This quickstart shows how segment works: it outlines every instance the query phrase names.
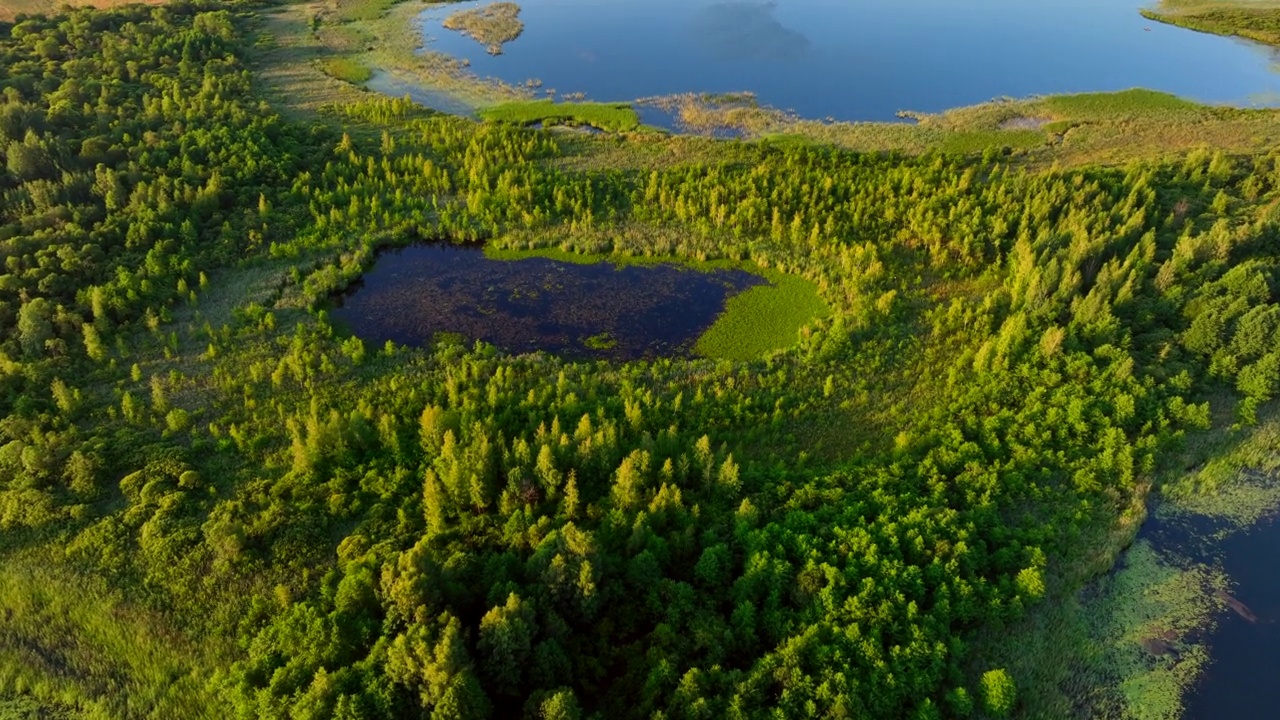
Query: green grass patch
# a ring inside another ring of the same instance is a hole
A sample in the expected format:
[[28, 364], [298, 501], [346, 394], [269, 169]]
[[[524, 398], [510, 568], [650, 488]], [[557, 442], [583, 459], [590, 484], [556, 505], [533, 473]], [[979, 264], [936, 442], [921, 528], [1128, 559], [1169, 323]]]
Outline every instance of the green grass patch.
[[948, 133], [943, 136], [940, 147], [943, 152], [960, 153], [980, 153], [989, 148], [1000, 148], [1004, 147], [1026, 149], [1034, 148], [1043, 145], [1047, 142], [1047, 136], [1044, 132], [1036, 130], [1002, 130], [998, 129]]
[[351, 58], [340, 57], [327, 59], [320, 62], [320, 67], [327, 75], [346, 82], [357, 85], [362, 85], [372, 78], [373, 73], [368, 67], [356, 60]]
[[96, 581], [7, 558], [0, 570], [0, 656], [0, 698], [18, 698], [0, 706], [0, 717], [59, 717], [55, 715], [18, 715], [18, 708], [46, 710], [63, 706], [79, 708], [88, 717], [117, 718], [136, 717], [204, 719], [222, 716], [206, 690], [207, 673], [191, 648], [166, 631], [158, 616], [124, 602]]
[[1227, 36], [1236, 36], [1271, 45], [1280, 45], [1280, 6], [1258, 6], [1254, 4], [1185, 2], [1163, 3], [1159, 9], [1142, 9], [1141, 14], [1149, 19], [1198, 31]]
[[637, 130], [640, 126], [639, 117], [628, 103], [571, 102], [557, 103], [549, 99], [521, 101], [504, 103], [481, 110], [480, 115], [485, 121], [530, 125], [540, 122], [546, 124], [584, 125], [611, 132], [628, 132]]
[[1106, 93], [1084, 93], [1052, 96], [1044, 99], [1044, 106], [1054, 112], [1073, 117], [1088, 116], [1103, 116], [1112, 117], [1119, 114], [1133, 114], [1162, 113], [1172, 111], [1198, 111], [1204, 109], [1203, 105], [1170, 94], [1146, 89], [1137, 88], [1118, 92]]
[[771, 284], [753, 287], [729, 299], [724, 311], [696, 343], [695, 352], [706, 357], [736, 360], [750, 360], [790, 346], [797, 341], [800, 328], [812, 321], [830, 314], [830, 308], [819, 294], [817, 286], [807, 279], [774, 271], [763, 272]]

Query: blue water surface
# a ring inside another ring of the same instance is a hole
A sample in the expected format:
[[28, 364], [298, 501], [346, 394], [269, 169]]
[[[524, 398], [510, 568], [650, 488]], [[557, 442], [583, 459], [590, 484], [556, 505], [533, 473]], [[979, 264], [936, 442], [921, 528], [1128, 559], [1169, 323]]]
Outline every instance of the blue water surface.
[[805, 117], [847, 120], [892, 120], [900, 110], [934, 112], [997, 98], [1146, 87], [1205, 102], [1247, 106], [1280, 104], [1280, 52], [1252, 42], [1200, 33], [1147, 20], [1138, 13], [1143, 4], [1129, 0], [779, 0], [530, 0], [520, 2], [524, 33], [492, 56], [481, 43], [441, 27], [444, 16], [489, 3], [485, 0], [428, 6], [420, 18], [429, 49], [468, 59], [473, 72], [515, 84], [535, 79], [560, 94], [582, 92], [595, 101], [620, 101], [685, 92], [708, 93], [754, 92], [762, 104], [794, 111]]

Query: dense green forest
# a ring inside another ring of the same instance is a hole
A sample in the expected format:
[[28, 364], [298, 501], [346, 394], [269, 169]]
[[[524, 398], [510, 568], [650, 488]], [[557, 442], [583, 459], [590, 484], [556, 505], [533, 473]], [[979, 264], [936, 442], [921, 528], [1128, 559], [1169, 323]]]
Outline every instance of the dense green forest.
[[[727, 142], [723, 160], [575, 170], [564, 135], [434, 114], [405, 100], [375, 98], [287, 121], [260, 99], [249, 63], [254, 5], [199, 1], [25, 19], [0, 30], [0, 617], [0, 717], [317, 719], [438, 718], [1001, 717], [1027, 709], [1016, 676], [971, 652], [975, 633], [1012, 626], [1061, 585], [1067, 568], [1102, 551], [1097, 539], [1143, 499], [1161, 462], [1211, 421], [1207, 395], [1226, 395], [1244, 426], [1280, 388], [1280, 151], [1249, 158], [1202, 150], [1177, 159], [1067, 170], [1026, 168], [998, 146], [973, 155], [857, 154], [808, 145]], [[812, 279], [835, 312], [803, 330], [792, 349], [747, 363], [684, 358], [588, 364], [446, 339], [432, 348], [371, 347], [328, 322], [329, 296], [356, 279], [380, 248], [424, 240], [749, 262]], [[612, 153], [665, 138], [581, 137]]]

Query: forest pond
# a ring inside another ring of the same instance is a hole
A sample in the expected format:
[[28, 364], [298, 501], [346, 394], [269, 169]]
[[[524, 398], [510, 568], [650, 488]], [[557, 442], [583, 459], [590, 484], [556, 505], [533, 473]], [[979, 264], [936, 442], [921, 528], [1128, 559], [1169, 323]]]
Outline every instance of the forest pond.
[[480, 247], [439, 244], [413, 245], [381, 254], [372, 268], [342, 299], [331, 315], [362, 339], [380, 345], [388, 339], [404, 345], [427, 346], [442, 334], [458, 335], [467, 341], [481, 340], [513, 353], [543, 351], [570, 357], [625, 360], [649, 357], [689, 355], [698, 337], [717, 319], [729, 297], [766, 280], [742, 270], [696, 270], [674, 264], [620, 265], [608, 262], [579, 263], [532, 257], [514, 260], [490, 259]]
[[[490, 0], [434, 4], [419, 16], [428, 49], [466, 60], [475, 74], [517, 84], [537, 79], [543, 92], [584, 93], [590, 100], [623, 101], [681, 93], [755, 93], [759, 103], [815, 119], [892, 120], [898, 111], [934, 112], [1008, 96], [1150, 88], [1204, 102], [1243, 105], [1280, 105], [1280, 59], [1276, 51], [1249, 41], [1200, 33], [1146, 19], [1139, 14], [1143, 0], [975, 0], [615, 0], [518, 0], [523, 30], [494, 54], [482, 43], [443, 27], [443, 19], [456, 12], [490, 4]], [[669, 125], [646, 108], [644, 122]]]

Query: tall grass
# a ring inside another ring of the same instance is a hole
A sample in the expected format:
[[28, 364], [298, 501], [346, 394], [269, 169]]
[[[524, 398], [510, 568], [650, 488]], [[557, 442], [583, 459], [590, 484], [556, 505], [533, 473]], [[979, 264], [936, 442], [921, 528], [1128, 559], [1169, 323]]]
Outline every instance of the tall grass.
[[557, 103], [549, 99], [542, 100], [518, 101], [499, 104], [480, 111], [481, 117], [488, 121], [527, 125], [542, 123], [548, 125], [560, 124], [573, 125], [584, 125], [611, 132], [630, 132], [640, 128], [639, 116], [628, 103], [571, 102]]
[[333, 16], [338, 22], [367, 21], [374, 20], [384, 15], [393, 6], [400, 0], [338, 0]]
[[201, 672], [195, 651], [164, 631], [164, 622], [146, 611], [125, 604], [88, 578], [76, 577], [40, 565], [7, 558], [0, 566], [0, 677], [0, 696], [27, 698], [26, 705], [59, 706], [77, 710], [86, 718], [179, 718], [199, 720], [220, 718], [219, 708], [206, 694], [207, 675]]

